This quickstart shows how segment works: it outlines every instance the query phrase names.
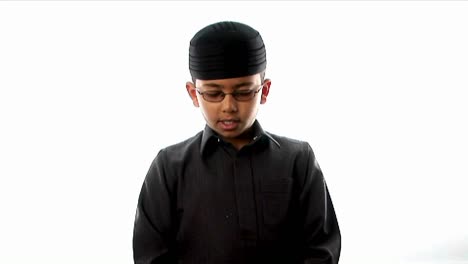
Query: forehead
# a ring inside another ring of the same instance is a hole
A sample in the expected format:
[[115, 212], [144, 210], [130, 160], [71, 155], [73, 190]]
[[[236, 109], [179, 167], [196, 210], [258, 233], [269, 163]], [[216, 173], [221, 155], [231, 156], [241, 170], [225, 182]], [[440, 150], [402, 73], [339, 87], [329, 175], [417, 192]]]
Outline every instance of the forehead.
[[202, 80], [196, 79], [195, 82], [195, 86], [198, 87], [217, 87], [221, 88], [232, 87], [240, 86], [257, 84], [261, 84], [260, 75], [261, 74], [256, 74], [252, 75], [246, 76], [241, 77], [225, 79], [209, 80]]

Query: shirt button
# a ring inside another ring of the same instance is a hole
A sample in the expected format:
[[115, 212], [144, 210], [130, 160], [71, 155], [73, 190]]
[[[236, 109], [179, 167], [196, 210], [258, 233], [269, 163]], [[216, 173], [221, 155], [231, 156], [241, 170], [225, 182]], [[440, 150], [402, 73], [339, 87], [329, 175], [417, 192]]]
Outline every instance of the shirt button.
[[259, 137], [257, 136], [256, 136], [252, 139], [255, 140]]
[[217, 140], [219, 144], [220, 140], [220, 139], [218, 138]]

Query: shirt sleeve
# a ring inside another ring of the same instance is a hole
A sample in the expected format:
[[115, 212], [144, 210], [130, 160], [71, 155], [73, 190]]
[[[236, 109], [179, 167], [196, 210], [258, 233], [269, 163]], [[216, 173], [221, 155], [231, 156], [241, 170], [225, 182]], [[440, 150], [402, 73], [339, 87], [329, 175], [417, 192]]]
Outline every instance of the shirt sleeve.
[[303, 187], [299, 198], [300, 204], [303, 228], [304, 258], [303, 264], [337, 264], [339, 260], [341, 248], [341, 235], [335, 212], [326, 183], [321, 170], [315, 158], [315, 156], [309, 144], [306, 144], [305, 154], [301, 159], [300, 168], [303, 168]]
[[139, 196], [134, 225], [133, 240], [133, 255], [135, 264], [155, 264], [176, 263], [172, 257], [170, 248], [173, 243], [173, 229], [172, 225], [173, 215], [173, 209], [170, 187], [167, 181], [167, 172], [164, 161], [164, 150], [161, 150], [152, 163], [146, 176]]

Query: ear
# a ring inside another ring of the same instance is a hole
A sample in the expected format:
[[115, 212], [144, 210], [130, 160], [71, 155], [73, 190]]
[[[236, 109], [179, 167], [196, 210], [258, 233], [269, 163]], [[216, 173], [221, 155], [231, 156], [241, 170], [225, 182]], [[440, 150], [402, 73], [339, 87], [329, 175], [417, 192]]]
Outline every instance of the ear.
[[263, 83], [263, 87], [261, 93], [261, 99], [260, 104], [265, 104], [268, 96], [271, 84], [271, 80], [269, 79], [265, 79]]
[[192, 82], [187, 82], [186, 85], [186, 89], [195, 107], [199, 107], [199, 101], [198, 103], [197, 92], [195, 86]]

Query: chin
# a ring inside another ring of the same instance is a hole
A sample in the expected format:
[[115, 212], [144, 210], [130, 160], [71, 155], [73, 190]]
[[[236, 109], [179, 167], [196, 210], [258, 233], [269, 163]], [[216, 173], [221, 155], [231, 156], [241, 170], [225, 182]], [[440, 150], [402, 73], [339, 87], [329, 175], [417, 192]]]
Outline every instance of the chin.
[[226, 132], [221, 132], [217, 133], [219, 134], [224, 138], [235, 138], [240, 136], [241, 134], [241, 133], [234, 131], [230, 131]]
[[241, 128], [237, 128], [237, 129], [229, 131], [220, 131], [223, 136], [227, 138], [234, 138], [241, 137], [246, 131], [245, 129]]

